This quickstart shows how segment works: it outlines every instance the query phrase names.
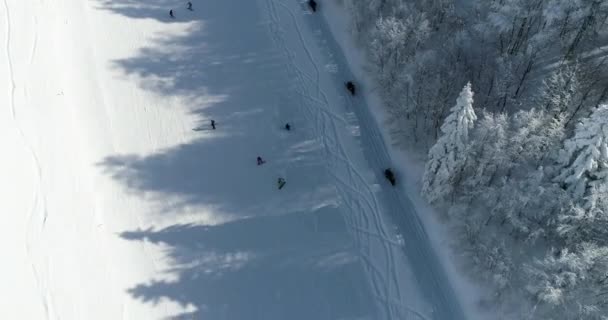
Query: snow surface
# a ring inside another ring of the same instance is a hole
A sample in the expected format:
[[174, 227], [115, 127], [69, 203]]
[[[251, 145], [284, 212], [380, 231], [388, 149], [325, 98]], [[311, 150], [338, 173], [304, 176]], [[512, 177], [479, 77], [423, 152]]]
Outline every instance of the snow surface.
[[[353, 76], [322, 15], [313, 15], [299, 0], [213, 0], [194, 2], [194, 11], [187, 11], [182, 1], [162, 0], [28, 1], [2, 0], [4, 27], [0, 41], [5, 44], [0, 61], [2, 113], [0, 143], [3, 153], [0, 209], [5, 213], [0, 228], [0, 250], [6, 253], [2, 263], [0, 317], [18, 319], [463, 319], [462, 311], [425, 232], [401, 186], [393, 189], [380, 175], [384, 167], [392, 165], [381, 135], [364, 99], [347, 97], [343, 82]], [[280, 192], [276, 187], [276, 179], [283, 176], [288, 183]], [[254, 163], [258, 154], [268, 161], [261, 167]], [[286, 121], [294, 128], [289, 133], [281, 128]], [[217, 130], [209, 129], [209, 120], [217, 120]], [[177, 18], [167, 15], [172, 7]]]

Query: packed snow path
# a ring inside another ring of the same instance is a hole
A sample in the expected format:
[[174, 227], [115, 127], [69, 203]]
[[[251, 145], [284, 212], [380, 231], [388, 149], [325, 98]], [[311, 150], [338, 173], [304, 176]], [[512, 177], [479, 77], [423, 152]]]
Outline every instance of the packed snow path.
[[[413, 209], [401, 190], [390, 187], [381, 176], [382, 168], [391, 165], [382, 140], [363, 99], [347, 97], [343, 84], [351, 75], [321, 16], [311, 14], [305, 4], [296, 0], [213, 0], [194, 2], [193, 12], [186, 9], [186, 2], [163, 0], [74, 0], [34, 1], [3, 0], [4, 48], [0, 60], [1, 120], [3, 158], [0, 245], [5, 254], [0, 273], [3, 285], [0, 312], [1, 318], [36, 319], [461, 319], [461, 312]], [[275, 185], [279, 176], [288, 180], [280, 192]], [[260, 167], [255, 164], [257, 155], [268, 161]], [[289, 133], [281, 128], [287, 121], [293, 126]], [[210, 119], [217, 121], [217, 130], [210, 129]]]

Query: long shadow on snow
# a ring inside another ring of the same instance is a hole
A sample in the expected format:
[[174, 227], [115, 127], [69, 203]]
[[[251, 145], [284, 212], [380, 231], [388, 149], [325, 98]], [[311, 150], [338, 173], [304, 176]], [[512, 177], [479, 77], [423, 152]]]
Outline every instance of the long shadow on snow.
[[[133, 297], [153, 304], [165, 298], [194, 310], [175, 316], [181, 319], [359, 319], [374, 313], [359, 263], [354, 259], [351, 241], [344, 228], [344, 222], [338, 214], [335, 191], [324, 176], [322, 155], [310, 132], [297, 122], [302, 115], [297, 109], [278, 106], [289, 99], [284, 90], [288, 78], [276, 76], [283, 73], [283, 58], [271, 49], [264, 25], [260, 25], [256, 1], [216, 0], [195, 4], [195, 12], [175, 8], [176, 20], [167, 19], [168, 9], [182, 4], [175, 1], [102, 0], [98, 8], [136, 19], [154, 19], [170, 23], [189, 23], [189, 31], [178, 36], [158, 35], [153, 46], [140, 49], [136, 56], [115, 62], [114, 67], [129, 76], [138, 79], [141, 87], [159, 94], [184, 99], [192, 105], [188, 110], [174, 110], [194, 114], [205, 127], [212, 118], [218, 122], [218, 131], [201, 131], [201, 138], [149, 155], [118, 155], [107, 158], [100, 165], [117, 180], [123, 183], [136, 195], [144, 196], [158, 207], [156, 214], [174, 215], [204, 209], [213, 213], [215, 221], [223, 224], [208, 226], [178, 224], [162, 229], [125, 231], [121, 237], [133, 241], [148, 241], [166, 246], [172, 268], [165, 271], [175, 277], [173, 281], [154, 281], [140, 284], [129, 290]], [[298, 129], [288, 135], [281, 133], [279, 126], [285, 118], [293, 121]], [[255, 167], [255, 156], [268, 153], [277, 156], [262, 167]], [[275, 182], [278, 174], [288, 177], [288, 187], [277, 193]], [[264, 137], [282, 136], [279, 146], [269, 146]], [[238, 22], [227, 18], [235, 12], [243, 12]], [[251, 188], [252, 183], [239, 183], [245, 180], [258, 182], [258, 187]]]
[[[205, 2], [204, 8], [191, 12], [183, 9], [183, 14], [188, 14], [192, 25], [186, 34], [178, 36], [158, 36], [153, 47], [141, 48], [136, 56], [114, 62], [114, 67], [128, 75], [139, 79], [139, 85], [147, 90], [164, 95], [185, 98], [192, 106], [187, 110], [175, 110], [194, 114], [201, 121], [193, 130], [201, 132], [201, 137], [191, 142], [143, 157], [135, 155], [118, 155], [106, 158], [101, 165], [115, 178], [137, 192], [143, 191], [152, 196], [160, 196], [159, 203], [172, 196], [173, 203], [160, 211], [169, 211], [177, 206], [207, 205], [221, 212], [238, 212], [245, 218], [261, 209], [258, 200], [273, 194], [276, 189], [275, 181], [279, 174], [297, 175], [296, 166], [321, 166], [322, 160], [316, 153], [317, 148], [310, 137], [294, 134], [287, 135], [279, 131], [283, 118], [290, 119], [291, 115], [269, 115], [269, 109], [276, 107], [278, 101], [283, 101], [285, 79], [275, 76], [283, 74], [280, 55], [270, 49], [272, 45], [258, 42], [267, 40], [259, 35], [265, 31], [264, 26], [256, 25], [258, 20], [256, 2], [222, 1]], [[152, 4], [142, 0], [103, 1], [100, 8], [134, 18], [163, 20], [174, 1], [155, 0]], [[283, 193], [295, 209], [298, 205], [297, 198], [306, 199], [305, 195], [326, 194], [331, 191], [298, 189], [302, 194], [289, 193], [298, 187], [290, 182], [291, 188]], [[256, 168], [254, 157], [274, 152], [278, 148], [284, 149], [264, 167]], [[270, 146], [263, 139], [266, 134], [284, 135], [284, 146]], [[246, 12], [239, 23], [222, 18], [237, 8]], [[313, 176], [297, 177], [301, 185], [318, 182], [321, 178]], [[251, 189], [248, 184], [238, 183], [244, 179], [258, 180], [264, 185]], [[209, 119], [217, 120], [218, 130], [209, 131]], [[314, 198], [322, 204], [327, 197]], [[276, 203], [269, 203], [265, 207], [275, 207]], [[271, 169], [277, 172], [268, 178]]]
[[369, 312], [359, 300], [367, 297], [353, 297], [353, 293], [361, 292], [359, 284], [348, 276], [359, 268], [351, 249], [350, 240], [344, 236], [344, 230], [336, 230], [342, 223], [341, 218], [337, 212], [330, 208], [327, 212], [319, 211], [311, 215], [306, 212], [277, 216], [241, 220], [216, 226], [179, 225], [160, 230], [141, 230], [123, 233], [123, 237], [130, 240], [146, 240], [152, 243], [168, 245], [171, 249], [169, 256], [175, 262], [171, 272], [179, 275], [175, 281], [163, 281], [137, 285], [129, 291], [135, 297], [152, 304], [166, 297], [183, 305], [196, 305], [196, 311], [179, 315], [177, 319], [351, 319]]

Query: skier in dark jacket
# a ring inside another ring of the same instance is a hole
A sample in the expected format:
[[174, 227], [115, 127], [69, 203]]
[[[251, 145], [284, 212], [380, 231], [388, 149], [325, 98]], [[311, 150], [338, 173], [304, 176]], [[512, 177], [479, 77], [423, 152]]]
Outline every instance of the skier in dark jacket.
[[388, 169], [385, 169], [384, 174], [387, 180], [394, 186], [396, 184], [396, 180], [394, 174], [390, 168], [386, 168]]
[[187, 3], [187, 9], [191, 11], [193, 11], [192, 4], [190, 1], [188, 2]]
[[290, 131], [291, 127], [289, 123], [286, 123], [285, 125], [285, 129], [288, 131]]
[[355, 86], [353, 82], [349, 81], [345, 84], [347, 89], [354, 97], [355, 93]]
[[214, 131], [216, 128], [216, 124], [215, 120], [211, 120], [211, 126]]
[[171, 18], [175, 18], [174, 13], [173, 15], [173, 11], [172, 8], [169, 12], [169, 14]]
[[280, 177], [279, 177], [277, 181], [278, 188], [279, 190], [283, 188], [283, 187], [286, 183], [285, 179], [284, 179]]
[[259, 155], [257, 158], [257, 164], [258, 166], [264, 164], [265, 162]]
[[308, 3], [309, 6], [313, 12], [316, 12], [317, 6], [317, 2], [314, 0], [309, 0]]

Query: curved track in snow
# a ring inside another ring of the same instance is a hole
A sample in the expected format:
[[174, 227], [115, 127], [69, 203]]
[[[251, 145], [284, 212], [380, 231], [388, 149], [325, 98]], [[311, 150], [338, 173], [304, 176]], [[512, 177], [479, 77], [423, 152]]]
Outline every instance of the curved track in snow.
[[[390, 320], [395, 318], [395, 310], [390, 301], [400, 301], [400, 295], [399, 288], [391, 285], [398, 283], [394, 269], [395, 265], [392, 246], [399, 243], [389, 237], [381, 220], [381, 213], [375, 193], [371, 190], [368, 181], [352, 162], [344, 148], [337, 126], [347, 127], [350, 123], [339, 115], [333, 112], [328, 99], [328, 95], [321, 87], [321, 69], [302, 34], [300, 23], [297, 17], [302, 13], [299, 9], [296, 14], [289, 5], [277, 0], [266, 0], [267, 7], [271, 23], [270, 28], [275, 42], [284, 51], [290, 75], [294, 76], [299, 85], [298, 92], [304, 99], [300, 105], [305, 109], [310, 121], [315, 124], [315, 130], [322, 145], [328, 162], [327, 169], [330, 175], [334, 177], [339, 192], [343, 201], [348, 209], [344, 216], [354, 234], [369, 276], [373, 279], [371, 283], [376, 297], [386, 302], [384, 311]], [[295, 53], [288, 48], [282, 35], [285, 31], [283, 25], [291, 25], [303, 50], [306, 54], [306, 58], [312, 67], [313, 75], [306, 74], [293, 59]], [[381, 252], [375, 252], [372, 258], [371, 248], [372, 238], [378, 238]], [[286, 13], [287, 21], [281, 21], [279, 17], [279, 11]], [[384, 264], [373, 260], [379, 256], [383, 256]]]
[[[349, 122], [339, 115], [344, 111], [340, 106], [330, 104], [327, 93], [322, 90], [320, 61], [328, 61], [332, 67], [325, 71], [339, 86], [347, 79], [355, 79], [340, 49], [325, 21], [317, 15], [308, 14], [304, 3], [290, 0], [266, 0], [268, 13], [271, 18], [270, 27], [274, 40], [283, 50], [288, 61], [290, 72], [299, 81], [302, 95], [308, 100], [302, 104], [314, 122], [329, 161], [328, 170], [334, 177], [342, 198], [349, 209], [344, 214], [356, 239], [376, 297], [385, 304], [381, 305], [388, 319], [465, 319], [463, 311], [414, 207], [402, 187], [394, 188], [386, 183], [382, 174], [384, 168], [391, 166], [392, 161], [376, 122], [363, 98], [346, 96], [344, 101], [347, 111], [356, 114], [356, 121]], [[394, 250], [403, 250], [420, 290], [431, 307], [430, 314], [408, 307], [401, 294], [401, 282], [395, 271], [396, 266]], [[360, 127], [361, 145], [368, 163], [375, 173], [375, 180], [382, 186], [379, 194], [370, 188], [370, 178], [358, 170], [343, 146], [344, 142], [336, 128], [351, 125]], [[284, 27], [290, 25], [303, 50], [314, 74], [306, 74], [294, 59], [295, 53], [286, 48]], [[307, 27], [315, 31], [317, 43], [308, 43], [301, 30]], [[316, 45], [325, 50], [325, 57], [316, 57], [309, 48]], [[278, 10], [284, 10], [287, 21], [281, 21], [278, 17]], [[390, 226], [394, 226], [394, 231], [386, 231]], [[374, 244], [380, 246], [371, 251]]]
[[[42, 174], [40, 162], [31, 144], [28, 140], [21, 126], [17, 108], [15, 101], [17, 86], [16, 86], [11, 48], [11, 44], [13, 36], [11, 28], [11, 8], [9, 7], [8, 0], [3, 0], [5, 15], [6, 30], [5, 37], [5, 50], [10, 88], [8, 93], [11, 118], [16, 131], [21, 140], [22, 145], [27, 151], [30, 157], [34, 173], [34, 188], [31, 202], [29, 212], [27, 216], [27, 233], [24, 240], [26, 253], [33, 277], [37, 287], [37, 294], [44, 309], [44, 313], [47, 319], [53, 319], [53, 312], [48, 290], [46, 276], [37, 264], [36, 258], [32, 251], [38, 246], [39, 234], [44, 228], [47, 218], [47, 213], [41, 188]], [[30, 60], [32, 60], [36, 45], [36, 37], [35, 39]]]

